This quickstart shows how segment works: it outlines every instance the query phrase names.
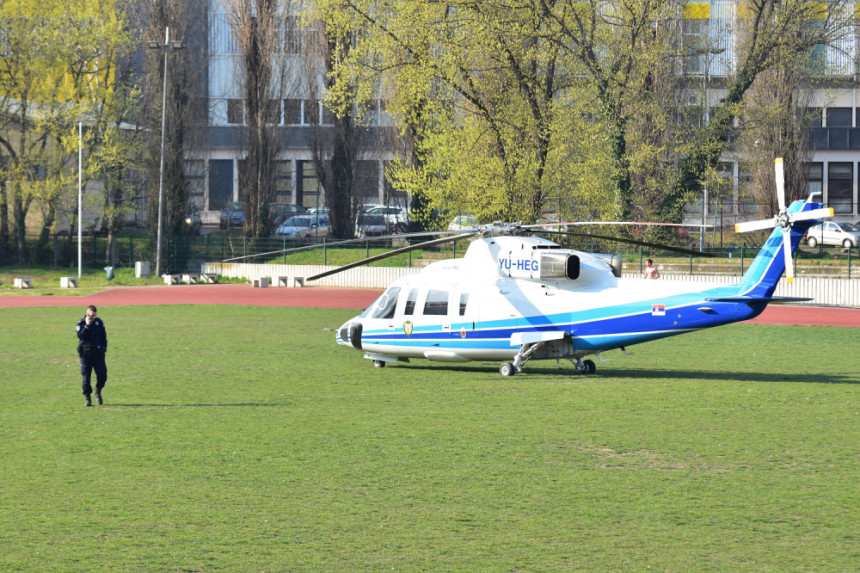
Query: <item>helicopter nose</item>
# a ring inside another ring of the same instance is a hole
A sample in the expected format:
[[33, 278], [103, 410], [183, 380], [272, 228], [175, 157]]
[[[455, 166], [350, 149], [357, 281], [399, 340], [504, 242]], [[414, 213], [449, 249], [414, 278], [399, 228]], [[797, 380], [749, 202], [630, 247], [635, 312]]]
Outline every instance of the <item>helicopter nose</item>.
[[363, 326], [360, 322], [349, 321], [339, 328], [336, 335], [336, 343], [346, 346], [351, 346], [359, 350], [362, 348], [361, 337]]

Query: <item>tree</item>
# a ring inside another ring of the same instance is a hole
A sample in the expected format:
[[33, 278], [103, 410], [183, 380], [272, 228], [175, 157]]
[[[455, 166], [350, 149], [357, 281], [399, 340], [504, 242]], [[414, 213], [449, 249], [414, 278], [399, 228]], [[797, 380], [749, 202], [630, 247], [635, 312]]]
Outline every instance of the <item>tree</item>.
[[[206, 111], [199, 105], [201, 93], [197, 90], [206, 69], [201, 32], [194, 34], [192, 30], [206, 29], [196, 24], [205, 6], [204, 0], [145, 0], [142, 11], [128, 10], [139, 17], [131, 26], [136, 41], [142, 46], [150, 42], [164, 44], [165, 30], [169, 28], [171, 42], [180, 40], [182, 48], [168, 54], [166, 71], [164, 51], [152, 49], [146, 50], [146, 65], [139, 124], [147, 128], [144, 155], [146, 171], [151, 174], [146, 181], [148, 188], [147, 215], [149, 235], [153, 247], [157, 242], [157, 232], [161, 147], [161, 125], [164, 118], [165, 131], [164, 135], [163, 236], [168, 239], [183, 233], [189, 193], [184, 167], [187, 150], [195, 143], [190, 140], [194, 124], [206, 120]], [[164, 91], [164, 74], [167, 74], [166, 98]], [[161, 105], [166, 99], [166, 109]]]
[[[122, 16], [115, 2], [108, 0], [97, 2], [33, 2], [29, 0], [15, 0], [0, 5], [0, 21], [5, 57], [0, 59], [0, 144], [5, 156], [5, 178], [11, 185], [11, 197], [3, 197], [5, 203], [10, 200], [17, 261], [28, 259], [25, 240], [27, 215], [34, 204], [42, 210], [42, 228], [32, 259], [36, 260], [56, 222], [65, 197], [71, 192], [70, 177], [77, 137], [72, 135], [74, 125], [79, 121], [96, 116], [112, 90], [112, 70], [118, 56], [117, 47], [123, 44]], [[0, 234], [10, 227], [6, 220], [0, 222]], [[0, 217], [8, 217], [8, 210], [2, 210]], [[101, 99], [91, 97], [96, 92], [102, 93]]]
[[[413, 190], [433, 196], [435, 203], [447, 209], [470, 209], [486, 219], [497, 218], [534, 220], [539, 216], [544, 196], [543, 179], [553, 143], [554, 101], [565, 85], [558, 49], [545, 40], [546, 24], [526, 10], [492, 2], [415, 3], [402, 0], [383, 1], [349, 0], [341, 4], [363, 22], [363, 30], [344, 65], [353, 71], [349, 78], [370, 77], [374, 82], [359, 87], [359, 95], [377, 90], [391, 96], [389, 107], [402, 132], [415, 134], [413, 157], [421, 161], [409, 163], [408, 167], [424, 169], [413, 174], [397, 173], [393, 176]], [[418, 120], [429, 106], [425, 103], [434, 99], [432, 123]]]
[[284, 147], [283, 134], [279, 133], [280, 103], [285, 98], [289, 67], [285, 56], [285, 26], [288, 21], [290, 4], [273, 0], [227, 0], [231, 13], [231, 24], [240, 54], [241, 70], [239, 80], [242, 89], [247, 137], [246, 155], [240, 171], [243, 199], [246, 203], [245, 218], [245, 233], [253, 237], [268, 236], [272, 231], [269, 207], [276, 197], [276, 162]]
[[354, 215], [358, 198], [355, 190], [357, 162], [365, 131], [359, 124], [357, 114], [360, 109], [358, 98], [358, 83], [343, 66], [350, 58], [357, 32], [356, 21], [352, 15], [327, 2], [316, 2], [314, 8], [303, 15], [302, 27], [305, 32], [301, 48], [305, 82], [312, 100], [322, 99], [324, 103], [324, 114], [310, 129], [310, 145], [317, 179], [326, 193], [326, 202], [330, 212], [333, 235], [338, 238], [352, 238], [355, 234], [355, 222]]
[[852, 28], [848, 25], [853, 17], [852, 5], [842, 0], [782, 2], [778, 0], [750, 0], [738, 6], [738, 28], [734, 31], [737, 42], [737, 71], [727, 82], [725, 95], [710, 113], [711, 121], [695, 133], [688, 151], [680, 158], [677, 169], [660, 207], [663, 220], [680, 221], [686, 195], [699, 194], [705, 174], [714, 169], [729, 140], [733, 120], [739, 105], [744, 103], [748, 93], [758, 77], [777, 66], [779, 62], [809, 53], [814, 46], [830, 44]]

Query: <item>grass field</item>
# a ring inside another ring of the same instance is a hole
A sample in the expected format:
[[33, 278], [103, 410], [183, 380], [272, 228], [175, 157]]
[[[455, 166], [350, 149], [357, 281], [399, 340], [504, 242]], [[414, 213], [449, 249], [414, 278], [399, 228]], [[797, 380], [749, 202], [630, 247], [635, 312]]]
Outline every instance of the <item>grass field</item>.
[[641, 570], [850, 571], [860, 564], [860, 398], [856, 329], [735, 325], [633, 347], [635, 357], [614, 352], [594, 377], [577, 376], [552, 362], [531, 362], [521, 376], [502, 378], [495, 363], [448, 366], [425, 362], [375, 369], [357, 352], [334, 346], [332, 331], [353, 312], [270, 307], [101, 307], [110, 338], [105, 406], [83, 408], [73, 328], [84, 309], [0, 309], [0, 364], [3, 369], [0, 426], [0, 570], [268, 571], [435, 570], [470, 571]]

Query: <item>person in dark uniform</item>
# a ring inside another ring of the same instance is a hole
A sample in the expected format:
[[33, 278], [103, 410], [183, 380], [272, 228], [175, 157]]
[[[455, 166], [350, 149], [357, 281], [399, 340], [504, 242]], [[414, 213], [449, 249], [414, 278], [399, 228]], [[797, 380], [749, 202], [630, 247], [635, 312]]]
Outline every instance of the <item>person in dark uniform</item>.
[[80, 357], [82, 380], [82, 390], [85, 397], [85, 406], [92, 406], [91, 397], [92, 390], [91, 383], [91, 373], [95, 369], [97, 379], [95, 394], [98, 404], [104, 404], [101, 392], [107, 380], [107, 371], [105, 361], [105, 355], [108, 343], [105, 326], [102, 320], [97, 317], [97, 308], [91, 304], [86, 311], [86, 315], [77, 322], [76, 329], [79, 341], [77, 349]]

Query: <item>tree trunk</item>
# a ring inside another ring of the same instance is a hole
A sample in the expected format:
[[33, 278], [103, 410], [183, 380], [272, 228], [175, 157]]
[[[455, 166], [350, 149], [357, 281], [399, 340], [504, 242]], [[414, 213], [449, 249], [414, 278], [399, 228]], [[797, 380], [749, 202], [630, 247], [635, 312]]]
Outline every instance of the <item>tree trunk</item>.
[[6, 182], [5, 180], [0, 179], [0, 266], [8, 264], [10, 255], [9, 250], [9, 221], [8, 202]]

